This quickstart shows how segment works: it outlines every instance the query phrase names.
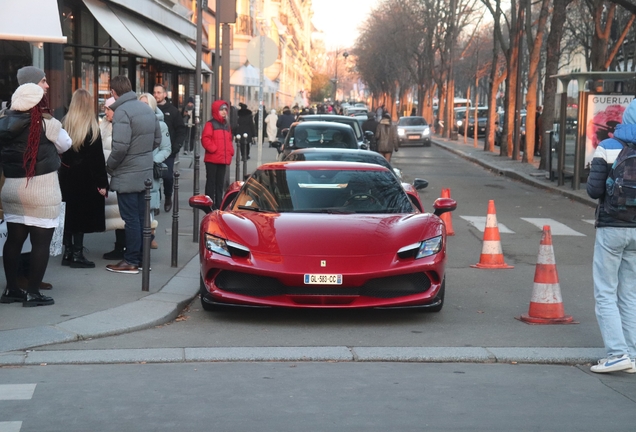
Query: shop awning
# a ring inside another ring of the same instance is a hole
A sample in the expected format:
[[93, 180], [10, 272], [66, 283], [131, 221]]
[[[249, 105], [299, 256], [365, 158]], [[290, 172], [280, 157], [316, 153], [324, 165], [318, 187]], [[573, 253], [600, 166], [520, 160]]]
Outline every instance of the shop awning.
[[57, 2], [49, 0], [13, 0], [2, 2], [2, 18], [0, 21], [0, 40], [14, 40], [32, 42], [36, 42], [59, 43], [63, 44], [67, 43], [67, 38], [62, 34], [60, 18]]
[[[259, 70], [249, 64], [248, 65], [244, 65], [237, 69], [230, 77], [230, 85], [235, 86], [240, 86], [259, 87]], [[277, 84], [272, 81], [264, 75], [263, 87], [266, 92], [276, 92], [278, 88]]]
[[[151, 58], [187, 69], [195, 69], [196, 60], [196, 54], [193, 48], [185, 41], [171, 34], [157, 26], [143, 21], [122, 10], [112, 9], [100, 0], [83, 0], [90, 11], [101, 25], [124, 50], [142, 57]], [[211, 72], [208, 66], [202, 61], [202, 70]]]

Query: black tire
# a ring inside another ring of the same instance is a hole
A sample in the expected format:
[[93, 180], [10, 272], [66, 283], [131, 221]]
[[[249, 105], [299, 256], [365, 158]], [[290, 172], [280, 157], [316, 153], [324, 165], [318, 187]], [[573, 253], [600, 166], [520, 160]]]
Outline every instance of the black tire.
[[204, 296], [208, 295], [207, 294], [207, 290], [206, 288], [202, 277], [200, 277], [200, 289], [201, 305], [203, 309], [203, 310], [211, 312], [217, 311], [220, 309], [216, 305], [208, 303], [204, 300]]
[[435, 299], [436, 300], [441, 300], [440, 304], [434, 307], [424, 309], [425, 312], [436, 313], [441, 311], [443, 307], [444, 303], [445, 293], [445, 277], [442, 282], [441, 288], [438, 294]]

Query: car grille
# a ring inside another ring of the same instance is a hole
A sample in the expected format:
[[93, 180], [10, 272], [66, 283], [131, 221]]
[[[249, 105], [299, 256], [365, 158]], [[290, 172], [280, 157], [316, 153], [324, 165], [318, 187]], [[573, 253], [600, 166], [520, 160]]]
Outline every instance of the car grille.
[[263, 297], [287, 295], [361, 296], [381, 298], [394, 298], [426, 292], [431, 286], [431, 281], [425, 273], [416, 273], [372, 279], [368, 281], [361, 287], [351, 287], [310, 285], [291, 287], [285, 285], [274, 278], [244, 273], [228, 271], [221, 271], [214, 281], [218, 288], [226, 292], [255, 297]]

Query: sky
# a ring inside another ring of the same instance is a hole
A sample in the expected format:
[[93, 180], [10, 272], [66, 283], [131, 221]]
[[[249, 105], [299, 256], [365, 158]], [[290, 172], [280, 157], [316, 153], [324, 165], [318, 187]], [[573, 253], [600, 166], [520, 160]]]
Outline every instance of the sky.
[[358, 34], [358, 26], [366, 20], [368, 14], [376, 5], [380, 3], [380, 0], [313, 0], [312, 4], [314, 13], [313, 22], [316, 29], [323, 32], [327, 49], [334, 49], [339, 47], [348, 48], [354, 44]]

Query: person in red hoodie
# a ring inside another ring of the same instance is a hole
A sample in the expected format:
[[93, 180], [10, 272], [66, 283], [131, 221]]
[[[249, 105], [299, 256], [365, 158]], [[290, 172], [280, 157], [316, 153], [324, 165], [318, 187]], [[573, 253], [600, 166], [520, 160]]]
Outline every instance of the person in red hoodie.
[[212, 103], [212, 119], [207, 122], [204, 127], [201, 138], [201, 142], [205, 152], [204, 160], [206, 168], [206, 179], [205, 194], [212, 199], [214, 208], [218, 209], [222, 201], [224, 180], [227, 167], [231, 162], [234, 154], [234, 149], [232, 141], [232, 133], [229, 122], [229, 113], [228, 108], [229, 104], [222, 100], [218, 100]]

